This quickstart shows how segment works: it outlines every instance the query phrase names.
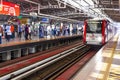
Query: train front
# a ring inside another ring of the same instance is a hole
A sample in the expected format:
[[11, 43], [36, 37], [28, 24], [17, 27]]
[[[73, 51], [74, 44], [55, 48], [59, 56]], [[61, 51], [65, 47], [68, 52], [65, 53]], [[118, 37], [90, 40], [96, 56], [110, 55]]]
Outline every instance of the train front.
[[84, 24], [84, 28], [82, 29], [84, 29], [83, 34], [83, 40], [84, 44], [91, 45], [102, 45], [103, 44], [103, 40], [102, 29], [103, 23], [102, 25], [102, 20], [86, 20]]

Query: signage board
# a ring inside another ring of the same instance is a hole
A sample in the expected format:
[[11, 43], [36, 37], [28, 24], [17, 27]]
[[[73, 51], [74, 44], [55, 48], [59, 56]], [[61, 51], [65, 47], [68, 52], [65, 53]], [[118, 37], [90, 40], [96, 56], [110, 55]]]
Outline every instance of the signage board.
[[43, 22], [48, 23], [49, 22], [49, 18], [41, 18], [41, 22]]
[[0, 14], [7, 15], [15, 16], [19, 16], [20, 14], [20, 9], [19, 5], [9, 2], [7, 2], [3, 1], [0, 5]]

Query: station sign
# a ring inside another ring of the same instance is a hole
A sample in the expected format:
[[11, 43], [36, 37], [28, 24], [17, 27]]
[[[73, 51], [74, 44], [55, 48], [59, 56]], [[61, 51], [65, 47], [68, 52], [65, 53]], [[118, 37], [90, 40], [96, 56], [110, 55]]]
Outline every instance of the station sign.
[[7, 15], [15, 16], [19, 16], [20, 14], [20, 9], [19, 5], [9, 2], [7, 2], [3, 1], [2, 3], [1, 1], [0, 8], [0, 14]]
[[48, 23], [49, 22], [49, 18], [41, 18], [41, 22]]

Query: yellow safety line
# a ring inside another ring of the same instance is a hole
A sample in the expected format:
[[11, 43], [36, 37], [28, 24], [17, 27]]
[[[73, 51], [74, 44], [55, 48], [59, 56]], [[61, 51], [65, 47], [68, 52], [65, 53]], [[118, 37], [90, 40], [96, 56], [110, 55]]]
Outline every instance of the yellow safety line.
[[[119, 79], [120, 80], [120, 65], [112, 65], [110, 70], [110, 74], [109, 75], [108, 80], [118, 80]], [[115, 57], [116, 56], [119, 54], [115, 53]]]
[[108, 80], [110, 72], [111, 65], [113, 60], [114, 53], [116, 48], [118, 39], [120, 37], [117, 36], [113, 47], [112, 54], [110, 62], [108, 66], [109, 66], [108, 69], [109, 70], [105, 73], [107, 73], [104, 80]]
[[[106, 60], [106, 61], [108, 65], [106, 67], [106, 71], [105, 69], [104, 74], [103, 71], [100, 71], [100, 74], [103, 74], [103, 76], [101, 79], [99, 74], [97, 80], [107, 80], [109, 76], [109, 73], [110, 69], [113, 59], [115, 49], [117, 44], [118, 36], [115, 36], [114, 40], [115, 38], [114, 42], [115, 41], [113, 46], [109, 51], [111, 52], [104, 52], [107, 54], [113, 54], [108, 58], [111, 58]], [[104, 66], [103, 68], [100, 70], [103, 70]]]

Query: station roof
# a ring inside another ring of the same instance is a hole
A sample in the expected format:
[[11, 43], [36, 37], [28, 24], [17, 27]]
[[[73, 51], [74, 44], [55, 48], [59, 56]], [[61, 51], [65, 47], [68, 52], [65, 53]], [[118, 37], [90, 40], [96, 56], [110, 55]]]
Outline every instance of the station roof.
[[3, 0], [6, 1], [15, 3], [19, 5], [20, 5], [21, 13], [23, 13], [30, 14], [28, 13], [33, 12], [51, 15], [58, 16], [60, 17], [73, 19], [82, 21], [84, 20], [93, 18], [98, 17], [108, 18], [109, 19], [116, 22], [120, 22], [120, 0]]

